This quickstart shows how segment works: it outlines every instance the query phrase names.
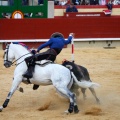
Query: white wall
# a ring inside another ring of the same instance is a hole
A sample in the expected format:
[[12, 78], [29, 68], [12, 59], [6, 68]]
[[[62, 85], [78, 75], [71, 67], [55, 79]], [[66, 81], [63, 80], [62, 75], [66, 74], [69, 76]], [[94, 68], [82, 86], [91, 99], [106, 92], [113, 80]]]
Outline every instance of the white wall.
[[48, 18], [54, 18], [54, 1], [48, 1]]
[[8, 4], [8, 1], [2, 1], [0, 0], [0, 5], [5, 6], [9, 5]]

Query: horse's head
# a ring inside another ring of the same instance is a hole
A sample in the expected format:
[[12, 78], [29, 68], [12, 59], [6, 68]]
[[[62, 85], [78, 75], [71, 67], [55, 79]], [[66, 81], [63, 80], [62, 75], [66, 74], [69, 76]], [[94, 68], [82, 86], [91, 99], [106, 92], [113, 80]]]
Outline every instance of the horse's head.
[[12, 65], [12, 61], [13, 61], [15, 57], [12, 50], [10, 49], [10, 45], [12, 44], [7, 44], [5, 49], [4, 52], [4, 57], [3, 55], [4, 62], [4, 66], [7, 68], [11, 66]]

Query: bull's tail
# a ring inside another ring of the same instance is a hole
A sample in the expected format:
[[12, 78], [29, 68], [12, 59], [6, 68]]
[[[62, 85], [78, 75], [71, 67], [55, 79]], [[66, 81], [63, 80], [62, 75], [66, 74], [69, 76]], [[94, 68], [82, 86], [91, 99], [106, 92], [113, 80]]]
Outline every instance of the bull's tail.
[[101, 86], [97, 83], [96, 83], [89, 81], [84, 81], [86, 80], [79, 82], [81, 81], [78, 81], [76, 77], [72, 71], [71, 74], [74, 80], [77, 84], [79, 87], [84, 88], [93, 88]]

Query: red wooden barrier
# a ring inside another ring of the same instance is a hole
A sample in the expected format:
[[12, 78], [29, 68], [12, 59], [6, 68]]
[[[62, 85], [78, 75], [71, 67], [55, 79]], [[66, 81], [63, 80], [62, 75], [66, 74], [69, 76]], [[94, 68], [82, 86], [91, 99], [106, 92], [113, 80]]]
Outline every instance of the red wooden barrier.
[[65, 37], [66, 38], [68, 37], [69, 33], [74, 32], [75, 34], [75, 38], [120, 38], [120, 17], [108, 17], [104, 16], [106, 17], [82, 17], [78, 19], [71, 18], [63, 19], [22, 19], [0, 19], [0, 40], [9, 39], [48, 39], [51, 35], [52, 33], [57, 32], [61, 32]]

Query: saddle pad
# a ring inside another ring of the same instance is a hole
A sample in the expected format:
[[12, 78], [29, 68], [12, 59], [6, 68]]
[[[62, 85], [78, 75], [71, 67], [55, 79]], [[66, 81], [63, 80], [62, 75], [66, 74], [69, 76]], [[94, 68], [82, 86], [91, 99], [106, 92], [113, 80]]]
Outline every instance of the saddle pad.
[[34, 62], [38, 65], [43, 66], [53, 63], [52, 61], [48, 60], [43, 60], [39, 61]]

